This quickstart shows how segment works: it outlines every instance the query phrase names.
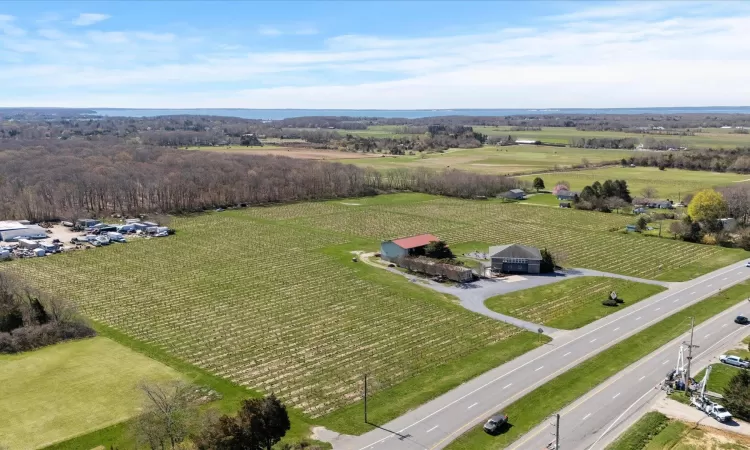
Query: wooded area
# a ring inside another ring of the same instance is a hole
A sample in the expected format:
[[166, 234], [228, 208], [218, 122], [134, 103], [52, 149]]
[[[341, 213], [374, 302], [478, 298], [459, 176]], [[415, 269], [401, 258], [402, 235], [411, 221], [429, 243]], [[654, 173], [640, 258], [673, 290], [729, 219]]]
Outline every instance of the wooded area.
[[449, 170], [443, 171], [398, 169], [385, 173], [344, 164], [272, 156], [195, 152], [146, 146], [105, 137], [88, 140], [45, 140], [33, 142], [13, 141], [3, 143], [7, 149], [9, 142], [17, 149], [0, 151], [0, 217], [7, 219], [19, 218], [40, 221], [73, 218], [91, 213], [97, 215], [116, 213], [133, 215], [146, 212], [183, 213], [213, 208], [374, 195], [379, 192], [400, 191], [414, 191], [466, 198], [495, 195], [517, 186], [521, 182], [511, 178]]

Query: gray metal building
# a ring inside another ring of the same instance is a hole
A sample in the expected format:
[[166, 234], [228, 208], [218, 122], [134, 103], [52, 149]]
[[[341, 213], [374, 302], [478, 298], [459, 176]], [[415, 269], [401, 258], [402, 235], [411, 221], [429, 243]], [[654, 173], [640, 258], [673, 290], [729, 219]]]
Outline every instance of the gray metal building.
[[499, 246], [493, 246], [489, 248], [489, 253], [491, 260], [491, 267], [493, 271], [505, 273], [520, 273], [539, 274], [542, 260], [541, 253], [538, 248], [514, 244]]

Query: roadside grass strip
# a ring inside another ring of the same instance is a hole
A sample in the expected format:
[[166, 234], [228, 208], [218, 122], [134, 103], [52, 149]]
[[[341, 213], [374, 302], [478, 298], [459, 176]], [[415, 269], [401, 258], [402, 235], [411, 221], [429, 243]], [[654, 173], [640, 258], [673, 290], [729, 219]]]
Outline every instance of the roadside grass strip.
[[496, 436], [490, 436], [483, 431], [481, 426], [475, 426], [445, 448], [453, 450], [498, 449], [509, 447], [520, 437], [535, 427], [550, 416], [584, 395], [609, 378], [689, 330], [690, 326], [690, 317], [694, 317], [697, 325], [746, 299], [749, 292], [750, 282], [744, 282], [699, 302], [620, 342], [562, 374], [502, 409], [510, 418], [511, 427], [506, 433]]
[[[536, 287], [489, 298], [485, 303], [488, 308], [496, 312], [532, 322], [560, 329], [576, 329], [654, 295], [665, 290], [664, 287], [619, 279], [602, 277], [581, 277], [562, 281], [554, 284]], [[602, 301], [608, 298], [613, 290], [624, 303], [619, 307], [603, 306]]]
[[663, 430], [669, 425], [670, 419], [660, 412], [652, 411], [647, 413], [642, 417], [627, 430], [614, 442], [607, 447], [607, 450], [637, 450], [642, 449]]

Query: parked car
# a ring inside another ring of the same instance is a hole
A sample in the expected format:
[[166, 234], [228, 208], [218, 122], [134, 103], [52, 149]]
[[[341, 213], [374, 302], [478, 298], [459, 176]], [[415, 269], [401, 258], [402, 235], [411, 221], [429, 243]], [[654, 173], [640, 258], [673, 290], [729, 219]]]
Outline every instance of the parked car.
[[750, 262], [749, 260], [746, 264], [746, 267], [750, 267]]
[[739, 314], [734, 320], [735, 323], [743, 325], [750, 323], [750, 321], [747, 317], [740, 315]]
[[737, 356], [731, 355], [720, 355], [719, 360], [723, 363], [734, 366], [747, 369], [750, 368], [750, 361], [745, 360]]
[[490, 417], [483, 427], [484, 431], [490, 434], [495, 434], [501, 431], [501, 430], [508, 422], [508, 417], [505, 413], [501, 413]]

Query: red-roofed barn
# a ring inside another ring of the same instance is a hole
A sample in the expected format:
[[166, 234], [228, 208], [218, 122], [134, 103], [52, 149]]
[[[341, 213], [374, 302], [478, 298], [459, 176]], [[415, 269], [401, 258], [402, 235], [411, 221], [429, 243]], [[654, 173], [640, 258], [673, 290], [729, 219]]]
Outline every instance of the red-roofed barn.
[[420, 253], [418, 249], [422, 249], [430, 243], [439, 240], [436, 236], [429, 234], [420, 235], [396, 239], [395, 240], [383, 241], [381, 244], [381, 257], [386, 260], [394, 262], [400, 258]]

